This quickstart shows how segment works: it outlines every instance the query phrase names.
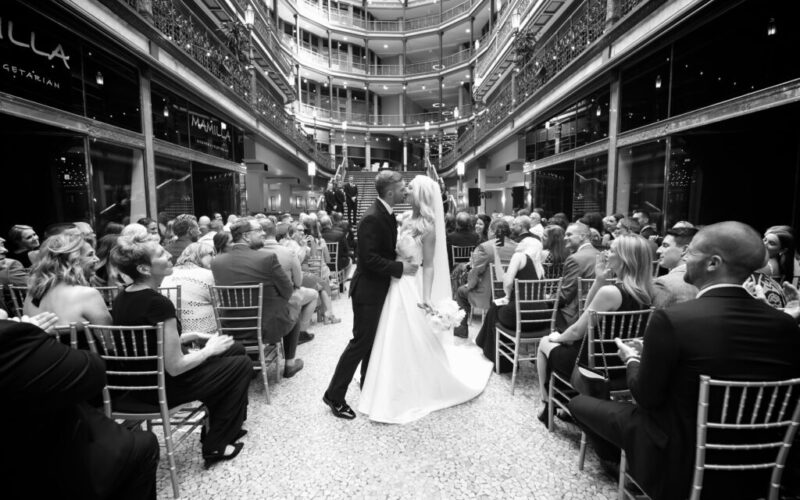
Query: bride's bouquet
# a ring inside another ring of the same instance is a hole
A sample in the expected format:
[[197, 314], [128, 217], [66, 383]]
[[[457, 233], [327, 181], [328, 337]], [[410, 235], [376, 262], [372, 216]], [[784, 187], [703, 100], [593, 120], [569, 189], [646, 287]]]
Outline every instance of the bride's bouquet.
[[462, 321], [466, 314], [453, 299], [445, 299], [440, 302], [434, 307], [426, 303], [417, 305], [426, 312], [426, 316], [434, 331], [448, 331], [461, 324]]

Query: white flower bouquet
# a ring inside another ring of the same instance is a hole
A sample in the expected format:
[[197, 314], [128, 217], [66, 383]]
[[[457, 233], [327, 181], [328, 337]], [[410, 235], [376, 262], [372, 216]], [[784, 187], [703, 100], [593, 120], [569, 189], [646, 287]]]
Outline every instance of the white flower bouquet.
[[448, 331], [461, 324], [462, 321], [466, 314], [453, 299], [445, 299], [440, 302], [434, 307], [426, 303], [417, 305], [426, 312], [426, 316], [434, 331]]

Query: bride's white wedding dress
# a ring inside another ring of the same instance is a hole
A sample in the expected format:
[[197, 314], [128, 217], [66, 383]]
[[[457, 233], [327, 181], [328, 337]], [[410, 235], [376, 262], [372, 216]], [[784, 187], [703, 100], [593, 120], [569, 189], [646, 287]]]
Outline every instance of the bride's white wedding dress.
[[[423, 269], [421, 265], [416, 275], [404, 275], [399, 279], [392, 279], [382, 311], [358, 407], [359, 411], [368, 415], [371, 420], [388, 423], [403, 424], [419, 419], [431, 412], [465, 402], [478, 396], [485, 388], [493, 367], [492, 363], [483, 357], [481, 350], [474, 344], [454, 345], [452, 331], [434, 332], [423, 310], [417, 306], [422, 303]], [[406, 229], [401, 229], [397, 242], [397, 260], [422, 263], [422, 241]], [[447, 279], [442, 275], [435, 277], [431, 303], [435, 306], [438, 300], [449, 297], [449, 273]], [[448, 273], [447, 264], [442, 268], [437, 258], [433, 273]], [[437, 231], [437, 237], [444, 239], [444, 233]], [[437, 246], [445, 243], [437, 241]]]

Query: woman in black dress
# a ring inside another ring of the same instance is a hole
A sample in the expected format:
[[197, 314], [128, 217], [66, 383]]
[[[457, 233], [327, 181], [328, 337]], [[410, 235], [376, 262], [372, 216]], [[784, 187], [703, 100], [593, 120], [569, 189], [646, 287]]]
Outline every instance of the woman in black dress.
[[[497, 321], [504, 327], [514, 329], [516, 325], [516, 310], [514, 284], [514, 280], [538, 280], [543, 274], [542, 266], [540, 262], [541, 244], [533, 238], [527, 238], [519, 243], [506, 271], [503, 277], [503, 289], [508, 300], [505, 304], [499, 306], [493, 301], [490, 305], [475, 341], [478, 346], [482, 348], [485, 357], [495, 363], [495, 329]], [[513, 371], [511, 361], [501, 357], [500, 362], [499, 373], [505, 373]], [[532, 314], [525, 319], [534, 319]]]
[[[653, 294], [651, 268], [651, 250], [647, 240], [637, 235], [620, 235], [613, 241], [607, 254], [599, 254], [595, 273], [596, 278], [585, 300], [588, 305], [576, 322], [562, 333], [554, 332], [540, 341], [537, 357], [537, 367], [540, 387], [544, 408], [538, 417], [546, 426], [548, 398], [546, 384], [549, 379], [550, 370], [555, 370], [565, 377], [569, 379], [577, 359], [581, 344], [588, 330], [589, 318], [589, 311], [603, 312], [612, 311], [635, 311], [649, 308]], [[614, 284], [605, 284], [612, 274], [617, 277]]]
[[[171, 301], [157, 291], [164, 277], [172, 273], [171, 256], [162, 246], [146, 237], [122, 236], [112, 251], [111, 258], [115, 266], [133, 281], [114, 301], [112, 311], [113, 325], [154, 325], [161, 321], [165, 323], [164, 354], [167, 399], [171, 406], [198, 400], [208, 406], [210, 417], [209, 428], [203, 439], [202, 451], [206, 467], [217, 461], [232, 459], [242, 450], [243, 443], [236, 442], [246, 434], [241, 425], [246, 418], [248, 399], [247, 391], [252, 372], [252, 363], [242, 346], [226, 335], [212, 335], [201, 350], [189, 353], [183, 345], [199, 339], [196, 332], [181, 332], [175, 308]], [[155, 404], [154, 398], [146, 402]]]

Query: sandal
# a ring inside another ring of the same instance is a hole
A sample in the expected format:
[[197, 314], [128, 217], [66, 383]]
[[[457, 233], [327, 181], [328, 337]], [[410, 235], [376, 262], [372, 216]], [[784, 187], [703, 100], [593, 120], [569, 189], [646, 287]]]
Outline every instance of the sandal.
[[219, 451], [219, 450], [209, 454], [203, 454], [204, 462], [204, 468], [207, 469], [215, 463], [222, 461], [230, 460], [236, 457], [241, 451], [245, 444], [240, 442], [231, 444], [234, 448], [234, 451], [229, 454], [225, 455], [225, 450]]
[[326, 317], [324, 320], [324, 324], [326, 325], [331, 324], [336, 324], [341, 322], [341, 319], [331, 315], [330, 317]]

